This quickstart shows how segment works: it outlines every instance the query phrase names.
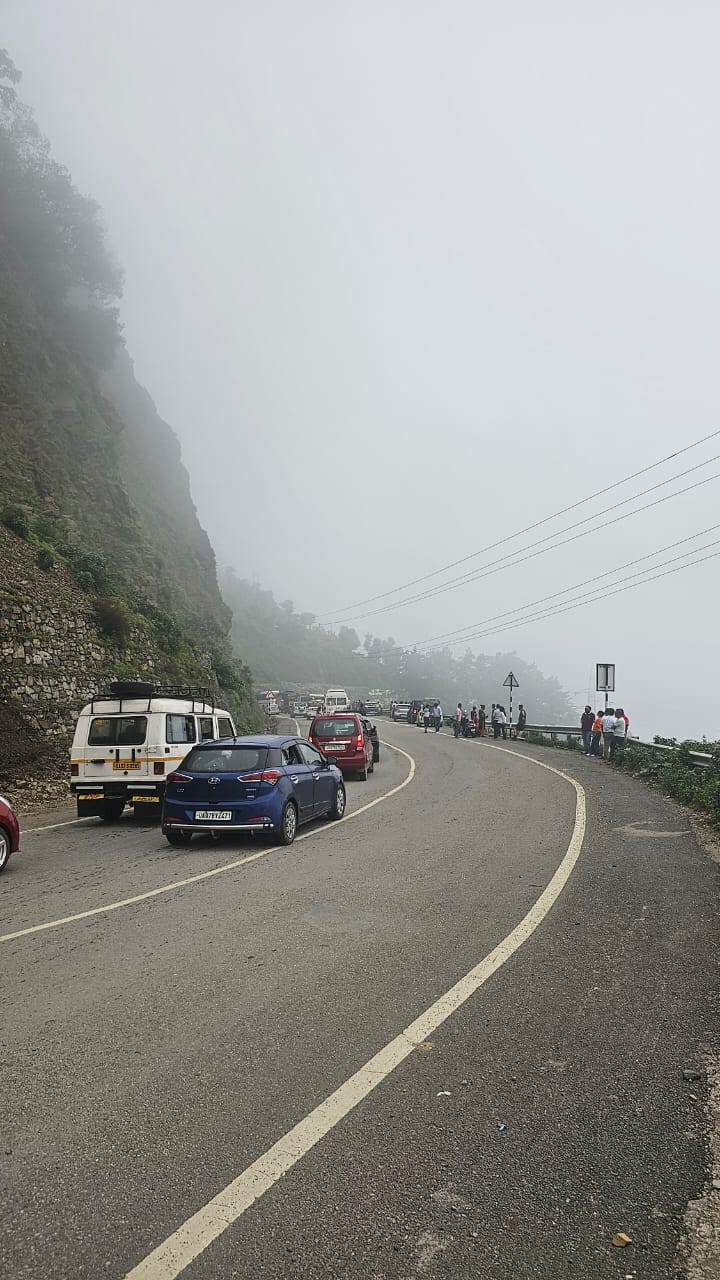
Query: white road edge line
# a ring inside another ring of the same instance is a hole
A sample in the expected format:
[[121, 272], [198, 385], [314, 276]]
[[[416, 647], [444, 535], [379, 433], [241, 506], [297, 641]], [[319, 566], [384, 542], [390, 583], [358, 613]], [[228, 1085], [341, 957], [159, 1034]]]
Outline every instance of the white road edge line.
[[575, 823], [568, 849], [544, 891], [518, 925], [477, 965], [253, 1163], [126, 1274], [125, 1280], [176, 1280], [180, 1273], [300, 1160], [424, 1041], [470, 998], [521, 947], [542, 922], [565, 887], [580, 855], [586, 827], [585, 791], [581, 785], [560, 770], [520, 753], [500, 748], [513, 757], [525, 759], [552, 772], [574, 787], [576, 795]]
[[21, 837], [33, 835], [39, 832], [43, 832], [58, 829], [66, 826], [89, 822], [94, 820], [92, 816], [88, 817], [81, 817], [39, 827], [32, 827], [22, 828]]
[[[138, 903], [223, 874], [240, 867], [259, 860], [286, 847], [281, 845], [268, 847], [220, 866], [132, 896], [67, 916], [0, 935], [0, 944], [128, 907]], [[352, 820], [401, 791], [412, 781], [416, 770], [415, 760], [409, 753], [391, 743], [383, 742], [385, 746], [407, 759], [411, 765], [406, 778], [399, 784], [372, 800], [345, 815], [341, 825]], [[338, 829], [335, 823], [323, 827], [315, 828], [296, 837], [295, 843]]]

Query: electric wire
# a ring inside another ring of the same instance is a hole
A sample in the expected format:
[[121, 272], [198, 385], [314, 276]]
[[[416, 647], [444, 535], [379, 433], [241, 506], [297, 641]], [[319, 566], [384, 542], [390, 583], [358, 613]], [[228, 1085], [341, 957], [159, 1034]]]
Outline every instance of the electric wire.
[[[602, 512], [593, 514], [576, 524], [549, 536], [553, 538], [592, 520], [599, 523], [547, 546], [539, 545], [550, 540], [545, 538], [521, 548], [461, 577], [400, 602], [384, 606], [349, 619], [339, 620], [339, 626], [351, 621], [359, 621], [437, 597], [457, 588], [493, 575], [586, 537], [604, 531], [622, 521], [696, 489], [720, 478], [720, 473], [715, 473], [710, 476], [608, 520]], [[704, 462], [625, 500], [632, 501], [699, 469], [718, 458], [712, 458]], [[528, 555], [518, 555], [523, 551], [527, 551]]]
[[[403, 584], [346, 606], [327, 611], [319, 615], [320, 618], [329, 618], [336, 614], [347, 614], [352, 610], [399, 593], [470, 561], [550, 522], [577, 509], [597, 496], [597, 491], [590, 494], [558, 511], [509, 534], [497, 541], [446, 565], [422, 575]], [[632, 473], [613, 484], [613, 490], [655, 469], [720, 436], [719, 429]]]
[[[591, 603], [597, 603], [597, 595], [593, 592], [588, 594], [586, 599], [580, 598], [576, 601], [569, 601], [527, 619], [512, 621], [486, 631], [482, 631], [464, 638], [463, 642], [471, 640], [475, 640], [517, 629], [553, 617], [558, 616], [576, 608], [582, 608]], [[641, 581], [618, 587], [611, 587], [603, 593], [602, 599], [629, 591], [713, 559], [720, 555], [720, 549], [708, 555], [642, 579]], [[419, 654], [419, 656], [431, 656], [432, 653], [442, 651], [439, 647]], [[718, 544], [707, 544], [712, 547]]]
[[[644, 562], [720, 529], [720, 523], [704, 529], [601, 573], [586, 579], [569, 587], [485, 619], [476, 621], [459, 628], [439, 634], [422, 641], [416, 641], [404, 648], [419, 648], [443, 642], [461, 643], [467, 633], [493, 622], [506, 618], [589, 585], [600, 581], [633, 566]], [[684, 555], [694, 554], [687, 551]], [[700, 551], [705, 548], [695, 548]]]

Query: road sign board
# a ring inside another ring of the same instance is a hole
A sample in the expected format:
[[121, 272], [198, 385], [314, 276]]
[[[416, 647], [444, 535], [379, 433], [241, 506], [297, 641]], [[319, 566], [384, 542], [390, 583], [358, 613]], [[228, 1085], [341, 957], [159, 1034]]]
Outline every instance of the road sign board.
[[607, 692], [615, 692], [615, 663], [598, 663], [596, 666], [596, 691]]
[[511, 689], [519, 687], [519, 683], [514, 675], [515, 674], [511, 671], [506, 678], [503, 683], [503, 687], [508, 687]]

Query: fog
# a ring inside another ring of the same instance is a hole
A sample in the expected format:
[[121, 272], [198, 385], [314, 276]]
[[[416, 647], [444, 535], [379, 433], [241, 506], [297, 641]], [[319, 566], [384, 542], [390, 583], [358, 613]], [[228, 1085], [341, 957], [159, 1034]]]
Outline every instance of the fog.
[[[79, 187], [99, 199], [127, 279], [121, 317], [137, 373], [180, 438], [198, 510], [220, 560], [314, 613], [411, 644], [520, 608], [523, 624], [471, 642], [478, 651], [514, 650], [560, 679], [577, 703], [594, 702], [594, 662], [616, 662], [619, 694], [635, 732], [720, 736], [720, 691], [717, 666], [718, 561], [713, 559], [613, 596], [614, 569], [718, 523], [718, 479], [613, 525], [613, 517], [720, 471], [718, 462], [624, 507], [622, 500], [720, 453], [720, 436], [620, 488], [622, 478], [720, 428], [720, 306], [717, 52], [720, 10], [708, 3], [519, 3], [306, 0], [209, 0], [4, 0], [1, 41], [24, 74], [20, 88]], [[452, 578], [595, 513], [597, 532], [487, 578], [376, 616], [346, 607], [452, 563], [586, 497], [582, 509], [451, 571]], [[533, 602], [606, 572], [589, 601], [535, 622]]]

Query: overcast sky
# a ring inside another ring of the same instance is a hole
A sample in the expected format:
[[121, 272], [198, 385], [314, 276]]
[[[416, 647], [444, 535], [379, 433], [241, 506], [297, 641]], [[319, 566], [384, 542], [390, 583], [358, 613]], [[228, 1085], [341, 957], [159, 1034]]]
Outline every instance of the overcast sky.
[[[0, 39], [23, 72], [21, 91], [80, 187], [101, 201], [126, 279], [123, 318], [136, 371], [179, 436], [201, 518], [222, 561], [328, 620], [345, 616], [340, 608], [436, 569], [592, 493], [585, 509], [457, 569], [460, 574], [596, 511], [607, 521], [634, 506], [620, 500], [720, 452], [720, 438], [619, 489], [621, 478], [720, 428], [720, 295], [718, 139], [720, 8], [712, 1], [623, 0], [619, 3], [453, 0], [252, 0], [4, 0]], [[594, 603], [472, 644], [479, 651], [513, 650], [558, 677], [581, 705], [592, 687], [595, 661], [617, 662], [619, 695], [638, 732], [720, 736], [718, 559], [622, 594], [602, 596], [614, 576], [602, 580]], [[528, 563], [394, 612], [358, 619], [356, 629], [411, 642], [477, 622], [554, 593], [720, 522], [719, 480]], [[642, 501], [720, 471], [719, 462]]]

